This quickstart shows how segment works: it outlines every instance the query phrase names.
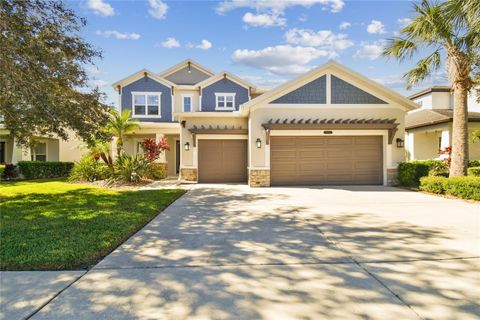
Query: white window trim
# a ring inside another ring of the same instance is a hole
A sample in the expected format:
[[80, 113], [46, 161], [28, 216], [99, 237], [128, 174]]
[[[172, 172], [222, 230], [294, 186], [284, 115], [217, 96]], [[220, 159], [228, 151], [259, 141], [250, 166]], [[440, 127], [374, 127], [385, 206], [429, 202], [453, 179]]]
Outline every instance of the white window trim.
[[48, 142], [46, 141], [39, 141], [38, 144], [45, 144], [45, 154], [37, 154], [37, 152], [35, 150], [35, 145], [32, 149], [33, 161], [42, 161], [36, 159], [37, 155], [45, 155], [45, 161], [48, 161]]
[[182, 99], [182, 112], [186, 112], [185, 109], [184, 99], [185, 97], [189, 97], [190, 99], [190, 112], [193, 112], [193, 94], [183, 94], [181, 95]]
[[[218, 92], [216, 92], [215, 95], [215, 110], [222, 110], [222, 111], [226, 110], [230, 111], [231, 110], [235, 110], [235, 99], [236, 93]], [[234, 99], [231, 100], [233, 100], [232, 107], [227, 107], [226, 104], [226, 98], [225, 101], [225, 107], [218, 107], [218, 98], [221, 96], [226, 96], [224, 97], [230, 96]]]
[[[131, 91], [132, 97], [132, 118], [161, 118], [161, 96], [162, 92], [137, 92]], [[148, 95], [154, 95], [158, 96], [158, 106], [159, 114], [157, 115], [149, 115], [147, 114], [148, 110]], [[134, 99], [135, 95], [145, 95], [145, 114], [137, 115], [135, 112], [135, 103]]]

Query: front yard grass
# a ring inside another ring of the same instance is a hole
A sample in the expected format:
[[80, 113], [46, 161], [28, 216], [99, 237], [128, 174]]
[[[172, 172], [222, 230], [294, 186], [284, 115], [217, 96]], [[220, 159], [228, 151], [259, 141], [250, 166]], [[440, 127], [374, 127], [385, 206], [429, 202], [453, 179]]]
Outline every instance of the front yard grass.
[[59, 270], [85, 268], [90, 266], [109, 253], [158, 214], [166, 207], [183, 194], [185, 190], [160, 190], [116, 191], [93, 186], [68, 183], [58, 179], [40, 181], [6, 182], [0, 183], [0, 270]]

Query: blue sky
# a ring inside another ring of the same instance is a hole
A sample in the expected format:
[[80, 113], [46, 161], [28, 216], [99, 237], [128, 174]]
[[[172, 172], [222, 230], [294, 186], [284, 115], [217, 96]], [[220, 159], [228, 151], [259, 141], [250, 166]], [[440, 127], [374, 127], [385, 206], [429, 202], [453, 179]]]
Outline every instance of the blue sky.
[[[87, 18], [88, 23], [82, 34], [85, 39], [103, 51], [103, 59], [97, 61], [96, 68], [88, 67], [93, 83], [108, 95], [107, 103], [114, 103], [118, 100], [110, 84], [143, 68], [159, 72], [187, 58], [193, 59], [216, 72], [227, 70], [261, 87], [274, 87], [314, 67], [333, 59], [403, 94], [408, 94], [401, 76], [421, 56], [415, 57], [414, 61], [401, 63], [379, 56], [385, 39], [393, 36], [412, 15], [412, 1], [356, 1], [334, 0], [282, 0], [172, 1], [150, 0], [139, 1], [86, 0], [67, 2], [80, 16]], [[442, 71], [412, 91], [434, 84], [446, 84], [446, 79]]]

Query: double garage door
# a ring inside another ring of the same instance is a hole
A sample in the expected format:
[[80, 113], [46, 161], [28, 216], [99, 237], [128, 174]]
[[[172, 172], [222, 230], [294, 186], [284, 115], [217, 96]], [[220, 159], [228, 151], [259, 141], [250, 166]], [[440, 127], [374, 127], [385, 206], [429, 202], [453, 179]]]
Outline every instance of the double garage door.
[[[271, 158], [270, 163], [272, 185], [375, 185], [383, 184], [383, 138], [379, 136], [338, 136], [334, 137], [318, 136], [271, 136], [270, 141]], [[242, 140], [198, 140], [198, 174], [199, 182], [209, 183], [222, 182], [247, 182], [247, 139]]]
[[271, 185], [339, 185], [362, 184], [383, 184], [383, 141], [381, 136], [358, 136], [314, 137], [310, 136], [282, 137], [271, 137]]

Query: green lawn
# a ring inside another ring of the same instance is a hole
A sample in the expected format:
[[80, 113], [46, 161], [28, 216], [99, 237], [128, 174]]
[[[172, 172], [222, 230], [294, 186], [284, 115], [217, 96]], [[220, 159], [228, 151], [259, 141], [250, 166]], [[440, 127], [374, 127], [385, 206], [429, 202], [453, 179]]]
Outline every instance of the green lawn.
[[147, 223], [161, 211], [184, 193], [184, 190], [162, 190], [118, 191], [85, 185], [68, 183], [57, 179], [22, 182], [0, 182], [0, 270], [53, 270], [82, 268], [90, 266], [109, 253]]

